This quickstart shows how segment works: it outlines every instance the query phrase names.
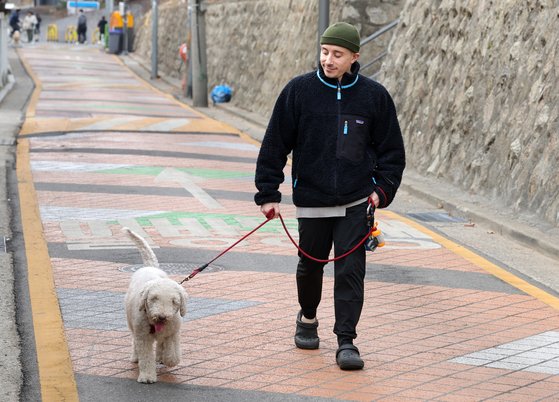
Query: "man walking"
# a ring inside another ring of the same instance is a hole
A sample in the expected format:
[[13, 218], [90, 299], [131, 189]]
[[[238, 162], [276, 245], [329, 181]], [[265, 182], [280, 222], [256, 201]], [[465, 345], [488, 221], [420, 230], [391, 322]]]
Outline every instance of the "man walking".
[[87, 23], [87, 18], [84, 13], [85, 12], [81, 9], [80, 8], [79, 13], [77, 27], [78, 41], [81, 45], [82, 44], [86, 41]]
[[10, 15], [9, 24], [11, 28], [10, 35], [11, 38], [13, 36], [14, 32], [20, 32], [21, 27], [20, 26], [20, 11], [21, 10], [17, 9]]
[[[293, 201], [297, 209], [300, 247], [310, 255], [318, 259], [327, 259], [333, 244], [335, 255], [339, 256], [352, 249], [368, 232], [366, 213], [369, 199], [376, 207], [387, 207], [392, 201], [400, 184], [405, 164], [405, 151], [394, 104], [388, 91], [380, 84], [359, 74], [360, 35], [355, 27], [344, 22], [331, 25], [321, 37], [320, 65], [317, 71], [298, 76], [289, 82], [279, 95], [263, 140], [257, 162], [255, 180], [258, 191], [254, 197], [263, 214], [277, 217], [280, 213], [281, 194], [278, 187], [284, 180], [283, 170], [289, 154], [293, 151], [292, 176]], [[353, 344], [364, 301], [365, 247], [361, 246], [354, 253], [334, 263], [334, 296], [335, 318], [334, 332], [339, 345], [336, 355], [337, 363], [342, 370], [362, 369], [364, 365], [358, 348]], [[321, 300], [324, 263], [315, 261], [299, 253], [296, 278], [300, 310], [296, 318], [295, 345], [303, 349], [317, 349], [319, 344], [317, 310]]]

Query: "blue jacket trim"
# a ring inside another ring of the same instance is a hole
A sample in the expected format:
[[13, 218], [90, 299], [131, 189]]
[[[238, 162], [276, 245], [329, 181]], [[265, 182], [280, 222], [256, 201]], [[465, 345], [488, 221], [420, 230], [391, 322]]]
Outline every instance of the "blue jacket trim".
[[[331, 84], [325, 81], [320, 75], [319, 70], [317, 70], [316, 74], [318, 75], [317, 76], [322, 83], [329, 87], [336, 89], [338, 88], [338, 86]], [[345, 85], [343, 85], [339, 88], [344, 89], [351, 87], [357, 83], [359, 77], [360, 76], [356, 75], [355, 79], [352, 83]]]

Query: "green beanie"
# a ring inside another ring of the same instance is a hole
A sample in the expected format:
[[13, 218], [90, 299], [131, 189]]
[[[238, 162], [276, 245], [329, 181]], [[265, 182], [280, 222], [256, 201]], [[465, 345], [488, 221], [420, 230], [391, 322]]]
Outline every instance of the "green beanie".
[[348, 49], [355, 53], [359, 52], [360, 48], [360, 36], [358, 30], [353, 25], [343, 22], [338, 22], [328, 27], [321, 36], [320, 43], [321, 44], [337, 45]]

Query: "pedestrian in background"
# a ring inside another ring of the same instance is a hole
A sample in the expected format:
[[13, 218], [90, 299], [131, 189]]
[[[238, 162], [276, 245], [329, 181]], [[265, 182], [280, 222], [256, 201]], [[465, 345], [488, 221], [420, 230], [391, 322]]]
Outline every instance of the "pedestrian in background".
[[79, 12], [77, 26], [78, 42], [81, 44], [85, 43], [86, 39], [87, 25], [87, 18], [85, 14], [84, 13], [83, 9], [80, 9]]
[[10, 37], [12, 37], [15, 31], [20, 32], [21, 28], [20, 23], [20, 9], [17, 9], [10, 15], [9, 24], [11, 28]]
[[36, 18], [37, 22], [35, 26], [34, 37], [35, 37], [35, 41], [39, 41], [40, 37], [40, 27], [42, 19], [40, 15], [37, 13], [35, 13]]
[[108, 23], [105, 17], [106, 16], [102, 16], [97, 25], [97, 26], [99, 30], [99, 38], [100, 42], [104, 42], [105, 32], [107, 24]]
[[[368, 199], [378, 208], [387, 207], [392, 201], [400, 184], [405, 164], [405, 152], [394, 103], [388, 91], [380, 84], [359, 74], [360, 34], [354, 26], [343, 22], [330, 25], [321, 37], [320, 63], [318, 70], [296, 77], [289, 82], [279, 95], [263, 140], [257, 161], [255, 183], [258, 190], [254, 199], [264, 215], [277, 217], [280, 213], [281, 194], [278, 188], [285, 178], [283, 172], [288, 156], [292, 151], [291, 183], [298, 221], [300, 248], [317, 259], [327, 259], [333, 244], [336, 257], [342, 255], [360, 242], [368, 233], [367, 217]], [[364, 301], [365, 247], [361, 246], [352, 254], [334, 263], [334, 298], [335, 322], [333, 330], [337, 337], [338, 347], [335, 360], [342, 370], [362, 369], [364, 364], [357, 347], [353, 345]], [[324, 268], [324, 263], [315, 261], [299, 253], [296, 278], [300, 310], [296, 317], [295, 346], [304, 349], [317, 349], [319, 344], [317, 310], [321, 299]]]
[[33, 37], [35, 29], [36, 26], [38, 21], [34, 14], [30, 11], [29, 10], [24, 18], [22, 25], [23, 30], [26, 31], [27, 35], [28, 43], [32, 43], [33, 41]]

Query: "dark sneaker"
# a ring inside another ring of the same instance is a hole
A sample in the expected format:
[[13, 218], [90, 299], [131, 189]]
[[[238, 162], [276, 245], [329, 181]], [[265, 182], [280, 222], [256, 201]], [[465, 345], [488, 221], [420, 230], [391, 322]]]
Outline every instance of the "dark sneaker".
[[361, 370], [364, 366], [364, 361], [360, 357], [358, 348], [351, 344], [344, 344], [339, 347], [336, 353], [336, 361], [341, 370]]
[[319, 339], [317, 330], [318, 326], [318, 319], [313, 323], [305, 323], [301, 321], [302, 311], [300, 311], [297, 316], [296, 325], [296, 330], [294, 338], [295, 344], [298, 348], [303, 349], [319, 349]]

